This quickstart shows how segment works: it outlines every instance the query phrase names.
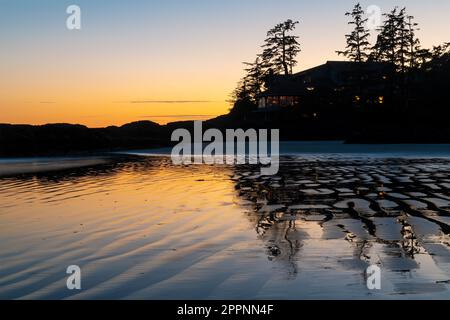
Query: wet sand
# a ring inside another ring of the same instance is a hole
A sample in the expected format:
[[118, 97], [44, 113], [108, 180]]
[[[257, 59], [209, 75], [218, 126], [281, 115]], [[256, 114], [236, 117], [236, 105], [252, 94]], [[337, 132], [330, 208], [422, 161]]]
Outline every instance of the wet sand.
[[[173, 166], [167, 157], [151, 157], [45, 174], [0, 178], [0, 298], [7, 299], [310, 299], [425, 299], [450, 298], [450, 159], [343, 159], [339, 157], [283, 157], [279, 176], [261, 177], [257, 166]], [[74, 263], [82, 268], [82, 291], [67, 291], [65, 268]], [[378, 264], [382, 270], [382, 290], [368, 291], [364, 272], [370, 264]]]
[[[251, 167], [239, 167], [234, 177], [240, 196], [251, 202], [254, 212], [258, 215], [257, 232], [266, 244], [269, 257], [274, 261], [290, 265], [290, 275], [296, 279], [307, 271], [315, 280], [304, 280], [311, 286], [320, 286], [325, 292], [328, 285], [324, 281], [336, 282], [330, 278], [336, 270], [346, 270], [351, 276], [351, 270], [361, 272], [370, 265], [378, 265], [382, 271], [383, 290], [371, 293], [367, 296], [399, 299], [408, 297], [423, 298], [450, 297], [450, 196], [450, 161], [446, 159], [371, 159], [355, 160], [323, 157], [311, 162], [300, 157], [284, 158], [279, 175], [274, 177], [258, 177], [258, 171]], [[355, 291], [359, 291], [360, 282], [347, 278], [349, 282], [344, 285], [351, 286]], [[323, 293], [311, 289], [314, 297], [324, 297]]]
[[0, 162], [0, 177], [34, 173], [41, 173], [65, 170], [93, 166], [106, 163], [109, 160], [101, 158], [65, 158], [31, 159], [4, 160]]

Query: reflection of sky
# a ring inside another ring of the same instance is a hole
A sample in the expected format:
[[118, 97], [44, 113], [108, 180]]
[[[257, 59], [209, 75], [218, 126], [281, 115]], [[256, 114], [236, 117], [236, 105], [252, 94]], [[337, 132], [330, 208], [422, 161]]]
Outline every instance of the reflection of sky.
[[[348, 28], [344, 12], [353, 7], [354, 1], [327, 1], [271, 0], [221, 1], [199, 0], [140, 1], [96, 0], [63, 1], [45, 0], [0, 0], [0, 38], [2, 45], [0, 52], [0, 107], [2, 111], [0, 122], [77, 122], [92, 125], [118, 124], [139, 119], [144, 115], [155, 115], [154, 121], [163, 121], [161, 115], [173, 115], [175, 120], [177, 115], [213, 115], [225, 113], [229, 106], [225, 101], [242, 73], [242, 61], [252, 60], [258, 51], [267, 30], [275, 24], [287, 18], [302, 20], [297, 30], [303, 47], [298, 70], [313, 66], [330, 59], [338, 59], [334, 51], [344, 47], [344, 35]], [[410, 15], [415, 15], [422, 28], [420, 35], [425, 46], [447, 41], [450, 25], [446, 16], [450, 9], [450, 2], [436, 0], [427, 2], [416, 0], [400, 1], [380, 0], [376, 3], [386, 12], [395, 5], [408, 5]], [[82, 31], [68, 31], [65, 27], [66, 7], [74, 2], [82, 8]], [[133, 104], [126, 101], [175, 101], [186, 100], [203, 101], [207, 103]], [[361, 1], [364, 7], [375, 4], [371, 1]]]
[[[347, 144], [337, 141], [309, 142], [305, 141], [299, 142], [291, 142], [281, 141], [279, 147], [279, 154], [283, 156], [296, 156], [309, 161], [339, 159], [359, 160], [368, 161], [368, 159], [399, 158], [420, 158], [424, 159], [429, 158], [450, 158], [450, 144], [401, 144], [379, 145], [369, 145]], [[148, 150], [130, 151], [129, 154], [146, 155], [170, 155], [172, 152], [172, 148], [161, 148]], [[221, 143], [214, 143], [217, 148], [215, 153], [220, 158], [227, 153], [227, 146]], [[190, 144], [189, 141], [182, 141], [187, 150], [193, 150], [203, 144], [195, 143]], [[239, 155], [252, 155], [249, 151], [249, 146], [247, 141], [245, 153], [240, 152]], [[203, 148], [212, 144], [208, 142], [204, 142]], [[202, 155], [197, 152], [192, 153], [197, 156]], [[268, 144], [268, 150], [271, 151], [271, 144]], [[195, 140], [195, 137], [190, 138]]]

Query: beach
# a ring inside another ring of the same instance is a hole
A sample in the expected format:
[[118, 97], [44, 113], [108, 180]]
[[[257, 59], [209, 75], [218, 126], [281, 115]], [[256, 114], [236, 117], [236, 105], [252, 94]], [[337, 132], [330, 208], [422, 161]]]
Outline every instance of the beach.
[[[450, 158], [441, 157], [406, 157], [334, 155], [285, 155], [281, 157], [280, 172], [275, 176], [261, 176], [258, 166], [197, 165], [175, 166], [167, 156], [124, 157], [66, 170], [36, 173], [30, 172], [0, 178], [0, 299], [437, 299], [450, 297]], [[82, 290], [72, 291], [66, 289], [66, 267], [77, 264], [82, 270]], [[381, 290], [368, 290], [365, 271], [369, 265], [378, 265], [382, 271]]]
[[93, 166], [106, 163], [108, 161], [107, 158], [96, 157], [82, 158], [68, 157], [60, 158], [54, 157], [56, 158], [38, 158], [34, 159], [20, 158], [13, 158], [0, 160], [0, 177], [28, 174], [44, 173], [67, 170]]

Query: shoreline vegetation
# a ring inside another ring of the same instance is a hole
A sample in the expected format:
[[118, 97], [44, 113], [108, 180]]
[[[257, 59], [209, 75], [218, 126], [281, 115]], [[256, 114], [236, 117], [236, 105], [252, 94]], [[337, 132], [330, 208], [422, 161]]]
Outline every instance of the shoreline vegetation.
[[[338, 140], [356, 144], [432, 144], [450, 143], [450, 42], [424, 49], [416, 35], [419, 26], [404, 8], [396, 8], [382, 16], [384, 20], [377, 30], [376, 44], [369, 43], [371, 30], [367, 27], [368, 17], [359, 3], [345, 15], [349, 17], [349, 25], [353, 30], [345, 36], [346, 46], [344, 50], [336, 52], [348, 60], [344, 62], [330, 61], [320, 66], [294, 74], [292, 69], [298, 64], [297, 57], [301, 52], [301, 37], [293, 33], [301, 26], [301, 21], [287, 20], [269, 30], [261, 52], [252, 63], [245, 63], [245, 75], [231, 96], [231, 108], [229, 113], [204, 122], [204, 129], [216, 128], [223, 132], [227, 129], [279, 129], [281, 141], [311, 141]], [[194, 121], [176, 122], [162, 125], [149, 121], [138, 121], [118, 127], [94, 128], [73, 124], [22, 125], [0, 124], [0, 157], [73, 155], [99, 152], [157, 148], [171, 146], [171, 134], [175, 129], [184, 128], [192, 132]]]
[[[0, 157], [67, 156], [87, 155], [108, 152], [169, 147], [175, 145], [171, 140], [171, 133], [177, 128], [186, 128], [193, 134], [193, 122], [170, 123], [166, 125], [159, 125], [150, 121], [139, 121], [119, 127], [89, 128], [85, 126], [68, 124], [26, 125], [20, 125], [0, 124]], [[306, 122], [296, 128], [297, 122], [290, 121], [288, 113], [276, 121], [254, 121], [250, 120], [240, 121], [229, 115], [210, 120], [203, 123], [204, 129], [217, 128], [223, 132], [227, 129], [250, 128], [260, 129], [265, 128], [280, 128], [281, 141], [343, 141], [348, 144], [450, 144], [450, 128], [427, 125], [411, 125], [390, 123], [368, 126], [358, 131], [343, 124], [322, 123], [310, 124]]]

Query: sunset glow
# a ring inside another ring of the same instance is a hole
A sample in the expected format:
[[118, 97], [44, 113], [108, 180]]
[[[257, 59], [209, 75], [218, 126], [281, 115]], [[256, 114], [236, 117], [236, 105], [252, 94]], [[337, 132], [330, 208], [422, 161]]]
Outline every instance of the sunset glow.
[[[343, 60], [334, 52], [345, 47], [344, 34], [349, 30], [344, 13], [353, 6], [354, 1], [322, 1], [318, 4], [302, 1], [287, 0], [211, 1], [202, 0], [182, 1], [117, 1], [77, 0], [82, 12], [82, 31], [69, 31], [65, 26], [66, 8], [73, 1], [10, 1], [0, 0], [0, 38], [3, 46], [0, 52], [0, 123], [16, 123], [39, 124], [65, 122], [82, 124], [92, 127], [118, 125], [137, 120], [150, 120], [160, 123], [176, 121], [209, 119], [228, 112], [230, 105], [227, 101], [242, 73], [242, 61], [252, 61], [259, 51], [267, 30], [277, 23], [288, 18], [301, 20], [296, 32], [299, 36], [302, 49], [296, 71], [323, 63], [327, 60]], [[414, 15], [421, 28], [419, 35], [425, 48], [447, 41], [450, 25], [446, 15], [450, 10], [450, 3], [446, 1], [423, 2], [418, 0], [396, 1], [381, 0], [376, 3], [386, 12], [396, 5], [407, 6], [410, 14]], [[361, 1], [362, 6], [371, 5], [373, 1]], [[433, 10], [433, 3], [439, 3], [439, 10]]]

